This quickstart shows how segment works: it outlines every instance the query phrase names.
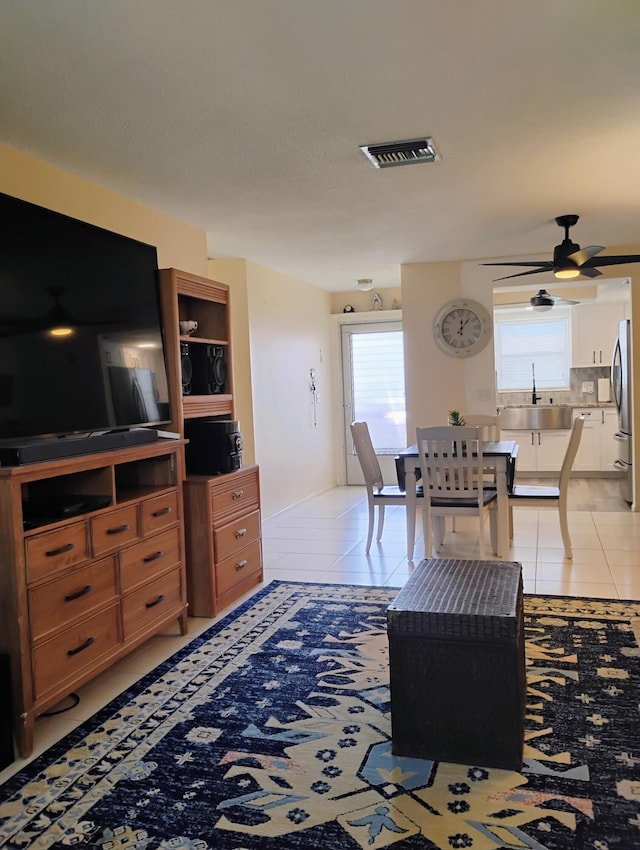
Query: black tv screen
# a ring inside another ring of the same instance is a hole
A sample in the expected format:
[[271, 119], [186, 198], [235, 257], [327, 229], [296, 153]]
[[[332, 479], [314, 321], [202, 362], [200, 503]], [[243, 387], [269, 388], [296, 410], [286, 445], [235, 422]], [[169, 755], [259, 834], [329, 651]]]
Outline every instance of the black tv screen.
[[0, 414], [0, 439], [55, 436], [164, 424], [170, 420], [168, 391], [158, 285], [157, 253], [155, 247], [0, 193]]

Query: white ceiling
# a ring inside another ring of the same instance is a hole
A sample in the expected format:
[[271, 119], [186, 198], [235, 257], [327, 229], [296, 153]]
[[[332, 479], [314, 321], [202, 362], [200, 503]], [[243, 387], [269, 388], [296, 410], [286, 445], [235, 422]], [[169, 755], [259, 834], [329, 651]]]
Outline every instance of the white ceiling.
[[[554, 224], [554, 216], [576, 212], [582, 217], [570, 236], [581, 245], [623, 246], [640, 242], [640, 2], [633, 0], [228, 0], [2, 0], [0, 7], [0, 141], [206, 230], [210, 257], [240, 256], [331, 291], [354, 290], [357, 278], [371, 277], [378, 288], [399, 285], [401, 263], [517, 257], [549, 259], [564, 233]], [[369, 165], [359, 145], [432, 135], [443, 158], [439, 163], [378, 170]]]

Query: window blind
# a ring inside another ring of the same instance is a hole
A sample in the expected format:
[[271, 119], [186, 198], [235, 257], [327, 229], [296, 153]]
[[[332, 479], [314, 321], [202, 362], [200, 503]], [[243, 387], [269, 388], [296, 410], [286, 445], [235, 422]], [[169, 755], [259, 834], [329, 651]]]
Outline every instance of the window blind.
[[406, 447], [406, 418], [403, 331], [390, 331], [359, 332], [355, 330], [350, 334], [351, 348], [352, 412], [354, 421], [367, 421], [373, 444], [378, 454], [395, 454]]
[[522, 391], [532, 389], [532, 365], [535, 366], [536, 389], [568, 389], [570, 385], [570, 316], [568, 308], [554, 307], [552, 311], [524, 316], [510, 311], [496, 311], [494, 323], [494, 341], [498, 391]]

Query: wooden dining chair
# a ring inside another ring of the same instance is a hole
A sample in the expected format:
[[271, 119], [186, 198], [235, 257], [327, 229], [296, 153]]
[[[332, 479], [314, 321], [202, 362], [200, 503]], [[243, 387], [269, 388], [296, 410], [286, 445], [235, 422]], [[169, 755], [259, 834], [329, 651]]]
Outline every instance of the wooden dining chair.
[[[353, 422], [350, 427], [354, 445], [363, 475], [367, 494], [369, 513], [367, 538], [365, 552], [369, 553], [372, 540], [376, 506], [378, 510], [378, 518], [376, 539], [379, 544], [381, 540], [384, 525], [385, 507], [389, 505], [406, 505], [406, 493], [396, 485], [388, 485], [384, 483], [380, 467], [366, 422]], [[422, 497], [423, 489], [420, 484], [416, 489], [416, 497]]]
[[431, 557], [435, 542], [436, 552], [441, 548], [444, 536], [444, 518], [448, 516], [473, 515], [478, 517], [480, 559], [485, 558], [484, 522], [488, 513], [490, 518], [490, 529], [493, 552], [497, 555], [497, 490], [493, 487], [485, 487], [483, 476], [484, 463], [482, 448], [482, 435], [479, 427], [453, 426], [417, 428], [416, 435], [424, 488], [423, 527], [425, 546], [425, 557]]
[[509, 496], [509, 527], [510, 537], [513, 538], [513, 506], [519, 506], [538, 507], [557, 506], [559, 513], [560, 526], [566, 559], [573, 559], [572, 546], [568, 527], [567, 506], [568, 487], [572, 468], [579, 446], [584, 425], [585, 416], [577, 416], [573, 423], [572, 430], [561, 468], [558, 484], [553, 486], [534, 485], [515, 483]]

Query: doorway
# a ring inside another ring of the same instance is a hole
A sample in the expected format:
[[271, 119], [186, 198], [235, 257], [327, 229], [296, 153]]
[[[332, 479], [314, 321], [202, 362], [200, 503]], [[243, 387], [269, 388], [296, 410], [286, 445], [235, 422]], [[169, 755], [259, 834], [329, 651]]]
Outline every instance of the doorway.
[[354, 420], [367, 422], [385, 482], [392, 483], [396, 480], [395, 457], [406, 445], [406, 407], [404, 365], [404, 346], [402, 322], [388, 321], [341, 325], [341, 345], [346, 483], [350, 485], [363, 485], [363, 478], [350, 433], [350, 425]]

